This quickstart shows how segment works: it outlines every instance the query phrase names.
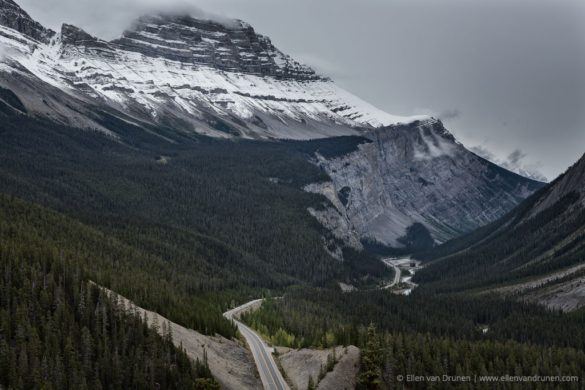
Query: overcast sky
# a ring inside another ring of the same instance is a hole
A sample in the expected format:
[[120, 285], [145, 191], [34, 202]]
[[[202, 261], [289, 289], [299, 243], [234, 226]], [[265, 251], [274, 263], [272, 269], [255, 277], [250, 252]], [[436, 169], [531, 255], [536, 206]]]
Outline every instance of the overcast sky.
[[338, 84], [390, 113], [403, 115], [425, 113], [440, 117], [459, 140], [469, 147], [508, 167], [540, 172], [550, 180], [561, 173], [585, 152], [585, 0], [230, 0], [15, 0], [35, 18], [47, 26], [57, 30], [62, 22], [75, 24], [102, 38], [115, 38], [137, 16], [154, 8], [197, 7], [207, 12], [248, 21], [261, 33], [269, 36], [280, 49], [334, 79]]

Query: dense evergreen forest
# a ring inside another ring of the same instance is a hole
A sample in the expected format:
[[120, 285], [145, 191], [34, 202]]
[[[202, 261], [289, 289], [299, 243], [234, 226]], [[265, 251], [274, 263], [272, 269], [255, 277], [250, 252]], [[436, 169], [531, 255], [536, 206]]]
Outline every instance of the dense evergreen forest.
[[[563, 375], [584, 377], [585, 373], [585, 310], [573, 313], [550, 312], [539, 306], [491, 297], [436, 296], [416, 293], [406, 297], [380, 290], [343, 293], [329, 289], [292, 289], [281, 299], [267, 300], [259, 310], [245, 315], [244, 320], [275, 344], [296, 348], [307, 347], [320, 348], [353, 344], [362, 348], [359, 382], [362, 389], [409, 388], [425, 389], [432, 385], [425, 381], [418, 383], [396, 382], [399, 375], [453, 376], [510, 375], [524, 376], [535, 375]], [[503, 388], [515, 388], [512, 383], [483, 384], [446, 382], [441, 380], [433, 388]], [[580, 388], [580, 382], [565, 383], [535, 383], [521, 388]]]
[[165, 317], [172, 316], [188, 326], [198, 329], [208, 334], [220, 333], [228, 337], [235, 336], [235, 328], [222, 317], [222, 310], [210, 301], [189, 292], [190, 280], [180, 273], [181, 269], [171, 270], [162, 258], [132, 247], [113, 237], [56, 212], [29, 203], [7, 195], [0, 195], [0, 239], [33, 248], [41, 244], [47, 246], [81, 270], [91, 280], [102, 286], [106, 286], [124, 296], [132, 296], [135, 303], [140, 306], [147, 305]]
[[[371, 255], [345, 250], [347, 262], [341, 263], [326, 252], [322, 237], [327, 233], [307, 211], [308, 206], [321, 207], [326, 199], [302, 190], [305, 184], [327, 179], [325, 175], [306, 159], [316, 151], [328, 155], [352, 151], [364, 139], [347, 137], [329, 141], [299, 142], [273, 142], [223, 141], [162, 132], [168, 138], [175, 137], [178, 144], [120, 123], [122, 139], [114, 140], [98, 133], [64, 127], [22, 116], [4, 118], [0, 124], [2, 163], [0, 167], [0, 185], [1, 191], [56, 210], [60, 215], [43, 210], [38, 218], [32, 218], [32, 227], [38, 234], [82, 253], [96, 280], [148, 309], [156, 311], [177, 322], [208, 334], [216, 332], [229, 337], [233, 335], [233, 327], [222, 318], [221, 312], [233, 303], [242, 302], [296, 284], [324, 285], [336, 279], [359, 283], [366, 274], [385, 278], [390, 272]], [[11, 211], [11, 219], [20, 220], [41, 209], [31, 205], [22, 205]], [[92, 267], [91, 256], [97, 256], [104, 267]]]
[[363, 333], [364, 343], [361, 351], [360, 366], [356, 388], [360, 390], [381, 389], [481, 389], [485, 390], [502, 389], [581, 389], [583, 376], [585, 372], [585, 352], [579, 349], [535, 346], [511, 341], [478, 340], [472, 341], [433, 336], [429, 334], [392, 332], [378, 333], [372, 324]]
[[[102, 267], [105, 275], [113, 268], [123, 269], [127, 266], [114, 257], [99, 253], [99, 246], [89, 247], [90, 241], [75, 240], [89, 233], [81, 226], [60, 224], [67, 219], [1, 196], [0, 228], [0, 387], [17, 390], [24, 389], [219, 389], [205, 362], [191, 362], [185, 353], [174, 346], [166, 324], [162, 324], [162, 336], [154, 329], [149, 328], [143, 318], [89, 282]], [[64, 228], [64, 235], [81, 230], [63, 242], [51, 237], [52, 229], [59, 230]], [[90, 248], [98, 253], [91, 255]], [[104, 252], [112, 249], [105, 247]]]
[[373, 323], [380, 331], [407, 332], [430, 334], [434, 336], [474, 341], [481, 340], [505, 341], [512, 340], [522, 343], [546, 346], [568, 347], [585, 350], [585, 310], [570, 313], [554, 312], [537, 305], [502, 299], [494, 296], [434, 296], [415, 291], [407, 297], [382, 290], [341, 293], [332, 289], [322, 289], [295, 288], [288, 291], [282, 299], [267, 300], [260, 310], [243, 316], [246, 321], [263, 334], [270, 336], [275, 343], [297, 348], [310, 346], [325, 347], [336, 345], [364, 344], [360, 330]]

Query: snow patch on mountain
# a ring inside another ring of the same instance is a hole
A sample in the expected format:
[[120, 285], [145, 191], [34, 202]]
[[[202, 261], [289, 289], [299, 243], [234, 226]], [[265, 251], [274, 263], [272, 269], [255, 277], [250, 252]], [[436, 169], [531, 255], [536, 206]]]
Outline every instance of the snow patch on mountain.
[[[120, 39], [108, 42], [95, 38], [77, 27], [64, 24], [60, 33], [51, 35], [44, 29], [41, 41], [28, 34], [30, 28], [19, 31], [9, 26], [0, 26], [0, 45], [6, 56], [1, 60], [0, 71], [33, 77], [79, 100], [118, 111], [139, 121], [162, 124], [171, 122], [185, 130], [216, 137], [307, 139], [356, 134], [368, 129], [399, 123], [406, 123], [425, 118], [421, 116], [405, 117], [388, 114], [337, 86], [330, 80], [317, 74], [310, 68], [295, 61], [275, 48], [267, 37], [259, 35], [246, 22], [236, 21], [230, 25], [183, 16], [153, 16], [139, 19]], [[33, 20], [28, 25], [37, 26]]]

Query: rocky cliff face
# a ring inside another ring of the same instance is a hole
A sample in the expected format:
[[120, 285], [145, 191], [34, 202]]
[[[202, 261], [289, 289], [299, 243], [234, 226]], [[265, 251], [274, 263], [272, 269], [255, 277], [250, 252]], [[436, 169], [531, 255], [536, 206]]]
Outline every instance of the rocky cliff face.
[[[75, 26], [63, 23], [60, 36], [61, 43], [63, 47], [63, 52], [65, 53], [67, 48], [75, 50], [76, 49], [90, 50], [107, 51], [113, 52], [113, 49], [108, 42], [104, 41], [92, 36], [83, 30]], [[99, 52], [96, 52], [97, 55]]]
[[338, 218], [333, 218], [331, 208], [327, 210], [328, 218], [323, 214], [320, 218], [342, 238], [340, 227], [347, 226], [346, 235], [352, 232], [355, 238], [375, 241], [393, 247], [404, 247], [411, 238], [408, 234], [420, 235], [420, 225], [424, 226], [436, 242], [442, 242], [486, 224], [504, 215], [527, 196], [542, 185], [519, 176], [496, 166], [470, 152], [457, 142], [438, 120], [431, 119], [406, 125], [397, 125], [371, 131], [367, 136], [371, 142], [362, 144], [356, 152], [332, 159], [319, 157], [316, 162], [331, 176], [332, 182], [309, 186], [307, 190], [320, 193], [329, 198]]
[[556, 310], [570, 311], [585, 307], [585, 155], [580, 160], [557, 179], [525, 200], [502, 218], [460, 239], [453, 240], [438, 248], [417, 255], [421, 260], [433, 261], [414, 277], [416, 282], [437, 292], [473, 290], [508, 295], [512, 298], [537, 302]]
[[0, 0], [0, 25], [8, 27], [18, 31], [23, 34], [38, 41], [47, 42], [54, 32], [45, 28], [39, 23], [35, 21], [23, 10], [15, 3], [11, 0]]
[[239, 20], [230, 21], [225, 24], [207, 20], [201, 20], [186, 16], [169, 16], [160, 15], [144, 17], [138, 20], [132, 28], [124, 32], [123, 37], [111, 42], [122, 50], [133, 51], [152, 57], [158, 57], [191, 65], [207, 65], [221, 70], [301, 81], [321, 79], [312, 69], [297, 62], [274, 47], [269, 38], [257, 34], [250, 25]]

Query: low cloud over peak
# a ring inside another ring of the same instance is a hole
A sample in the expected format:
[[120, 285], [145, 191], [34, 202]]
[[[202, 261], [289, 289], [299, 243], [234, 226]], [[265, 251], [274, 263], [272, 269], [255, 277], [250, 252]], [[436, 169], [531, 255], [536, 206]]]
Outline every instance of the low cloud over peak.
[[480, 145], [469, 148], [474, 153], [492, 162], [497, 164], [506, 169], [532, 179], [544, 182], [549, 182], [548, 178], [539, 171], [537, 166], [530, 164], [526, 164], [524, 160], [528, 155], [521, 150], [517, 148], [504, 158], [499, 158], [493, 153], [485, 147]]

